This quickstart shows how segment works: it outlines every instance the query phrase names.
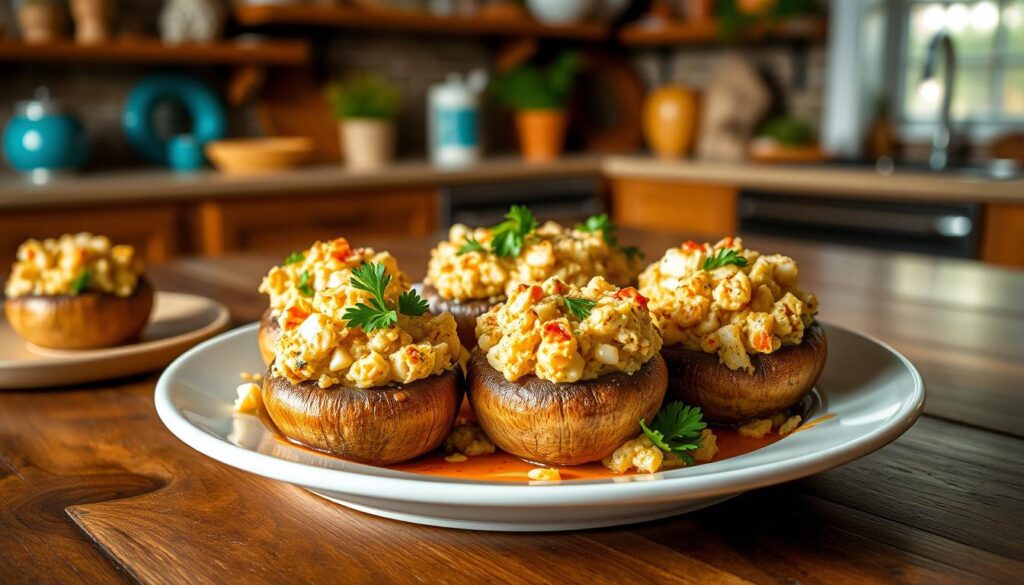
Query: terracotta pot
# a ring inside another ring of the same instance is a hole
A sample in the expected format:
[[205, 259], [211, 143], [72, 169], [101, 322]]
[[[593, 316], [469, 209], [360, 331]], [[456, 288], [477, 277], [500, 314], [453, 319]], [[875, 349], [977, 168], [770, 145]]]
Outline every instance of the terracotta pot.
[[708, 21], [713, 18], [714, 8], [714, 0], [685, 0], [684, 6], [685, 16], [688, 21]]
[[694, 92], [682, 86], [670, 85], [653, 91], [646, 99], [643, 110], [643, 122], [645, 138], [652, 151], [661, 158], [678, 158], [686, 155], [691, 147], [696, 130], [697, 118], [697, 96]]
[[557, 159], [563, 150], [567, 123], [566, 112], [558, 110], [526, 110], [517, 112], [516, 121], [522, 155], [528, 162], [545, 162]]
[[49, 2], [38, 2], [36, 3], [24, 3], [18, 10], [18, 19], [22, 40], [29, 44], [40, 44], [53, 42], [59, 40], [63, 35], [64, 16], [60, 6]]
[[96, 44], [110, 41], [111, 35], [110, 21], [114, 10], [114, 0], [71, 0], [70, 5], [75, 24], [75, 41], [80, 44]]
[[338, 125], [341, 139], [341, 149], [348, 168], [359, 170], [368, 170], [381, 168], [393, 159], [395, 144], [395, 125], [392, 120], [354, 118], [344, 120]]

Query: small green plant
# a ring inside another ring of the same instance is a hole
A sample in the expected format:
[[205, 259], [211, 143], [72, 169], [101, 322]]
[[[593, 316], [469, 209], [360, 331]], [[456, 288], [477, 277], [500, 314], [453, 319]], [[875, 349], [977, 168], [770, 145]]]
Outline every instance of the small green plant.
[[361, 118], [394, 119], [401, 109], [401, 93], [397, 86], [387, 82], [375, 75], [367, 73], [351, 74], [342, 81], [330, 84], [327, 89], [327, 95], [334, 117], [338, 119]]
[[814, 141], [815, 135], [814, 128], [806, 122], [791, 116], [776, 116], [765, 120], [758, 129], [757, 136], [770, 138], [785, 146], [795, 147], [809, 145]]
[[529, 64], [518, 65], [500, 76], [492, 83], [491, 90], [499, 102], [513, 109], [520, 110], [561, 110], [565, 108], [566, 103], [582, 61], [576, 52], [561, 52], [548, 67], [544, 68]]
[[719, 23], [721, 36], [727, 40], [735, 39], [748, 28], [761, 24], [776, 24], [784, 20], [816, 13], [816, 3], [811, 0], [777, 0], [757, 2], [745, 2], [741, 0], [716, 0], [714, 11]]

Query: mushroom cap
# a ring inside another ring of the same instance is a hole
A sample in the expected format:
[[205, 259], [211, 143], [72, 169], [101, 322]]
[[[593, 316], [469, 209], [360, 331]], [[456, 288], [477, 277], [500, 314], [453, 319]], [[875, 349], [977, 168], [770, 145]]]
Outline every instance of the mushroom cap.
[[533, 462], [557, 465], [573, 465], [602, 459], [641, 431], [638, 422], [640, 418], [650, 421], [661, 405], [667, 387], [667, 371], [663, 358], [657, 354], [632, 375], [619, 372], [571, 383], [555, 383], [530, 375], [511, 382], [489, 364], [485, 353], [478, 347], [473, 350], [467, 366], [469, 399], [480, 425], [493, 442], [504, 451]]
[[680, 400], [689, 405], [701, 407], [705, 418], [712, 422], [732, 424], [756, 418], [768, 417], [795, 405], [811, 390], [822, 372], [827, 356], [827, 341], [823, 328], [815, 321], [805, 332], [801, 344], [784, 346], [771, 354], [757, 354], [749, 356], [755, 370], [752, 375], [743, 370], [732, 370], [720, 363], [717, 355], [686, 349], [678, 345], [663, 347], [661, 352], [668, 367], [669, 377], [668, 396], [670, 400]]
[[140, 278], [135, 290], [130, 296], [122, 297], [113, 294], [91, 291], [76, 295], [31, 295], [7, 298], [4, 304], [6, 319], [22, 338], [40, 347], [60, 349], [89, 349], [115, 346], [132, 340], [139, 335], [148, 323], [154, 302], [154, 290], [146, 278]]
[[319, 451], [357, 462], [378, 465], [387, 465], [411, 459], [437, 448], [451, 432], [463, 398], [463, 376], [458, 368], [406, 384], [374, 388], [358, 388], [339, 386], [320, 388], [315, 381], [306, 381], [296, 384], [273, 374], [269, 367], [263, 382], [262, 397], [267, 413], [283, 435], [296, 442]]

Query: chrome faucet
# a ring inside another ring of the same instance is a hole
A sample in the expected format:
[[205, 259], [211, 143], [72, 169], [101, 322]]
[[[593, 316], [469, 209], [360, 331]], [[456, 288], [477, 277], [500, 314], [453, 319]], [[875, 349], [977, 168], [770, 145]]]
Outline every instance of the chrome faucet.
[[932, 139], [932, 145], [929, 160], [929, 166], [936, 171], [944, 170], [949, 164], [951, 142], [953, 133], [950, 112], [956, 67], [956, 62], [954, 46], [951, 38], [946, 31], [940, 31], [928, 43], [921, 80], [921, 84], [934, 84], [937, 91], [937, 82], [935, 77], [940, 50], [944, 53], [945, 76], [942, 91], [942, 98], [939, 122]]

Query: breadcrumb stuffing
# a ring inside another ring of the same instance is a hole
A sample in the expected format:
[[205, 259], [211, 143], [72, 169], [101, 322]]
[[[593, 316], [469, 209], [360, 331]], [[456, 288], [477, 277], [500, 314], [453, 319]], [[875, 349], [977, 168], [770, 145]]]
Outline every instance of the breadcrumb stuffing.
[[773, 414], [770, 418], [772, 425], [772, 430], [777, 430], [786, 422], [787, 418], [785, 413], [781, 412]]
[[613, 473], [623, 473], [634, 468], [639, 472], [654, 473], [661, 468], [665, 458], [663, 451], [659, 448], [644, 434], [640, 434], [637, 438], [628, 441], [602, 460], [602, 464]]
[[467, 461], [468, 459], [466, 456], [460, 453], [454, 453], [449, 455], [444, 458], [446, 462], [453, 463], [459, 463]]
[[495, 453], [495, 445], [478, 425], [469, 423], [456, 426], [445, 442], [445, 448], [448, 453], [459, 453], [466, 456], [477, 456]]
[[240, 374], [240, 379], [246, 382], [261, 383], [263, 379], [262, 374], [250, 372], [242, 371]]
[[236, 389], [237, 397], [234, 403], [234, 412], [245, 413], [257, 410], [261, 402], [261, 390], [260, 386], [252, 382], [247, 382], [239, 385]]
[[689, 452], [695, 461], [704, 462], [711, 461], [718, 451], [717, 440], [717, 436], [709, 429], [704, 428], [699, 439], [700, 448]]
[[802, 421], [802, 417], [798, 415], [790, 416], [779, 428], [777, 433], [781, 436], [785, 436], [797, 429]]
[[528, 479], [539, 481], [560, 481], [561, 477], [560, 470], [556, 468], [534, 468], [527, 473]]
[[746, 437], [758, 439], [762, 438], [772, 430], [772, 423], [771, 419], [756, 419], [740, 426], [737, 430], [740, 435]]

